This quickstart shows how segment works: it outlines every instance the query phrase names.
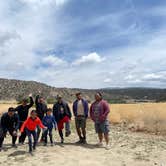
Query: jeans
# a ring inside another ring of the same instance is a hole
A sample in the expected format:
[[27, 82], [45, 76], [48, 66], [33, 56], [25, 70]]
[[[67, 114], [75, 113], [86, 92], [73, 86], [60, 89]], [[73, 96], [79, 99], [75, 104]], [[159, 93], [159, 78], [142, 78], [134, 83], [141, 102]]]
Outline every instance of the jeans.
[[33, 146], [33, 150], [34, 149], [36, 148], [37, 140], [37, 134], [35, 130], [31, 131], [26, 128], [25, 130], [26, 132], [27, 137], [28, 136], [29, 150], [31, 153], [32, 149], [32, 135], [34, 140]]
[[[66, 122], [65, 125], [65, 129], [66, 133], [69, 132], [70, 132], [70, 122]], [[59, 135], [61, 138], [62, 140], [63, 138], [63, 130], [58, 129], [59, 133]]]
[[17, 138], [17, 136], [15, 136], [14, 137], [13, 132], [16, 130], [12, 128], [11, 129], [7, 129], [7, 131], [1, 133], [0, 138], [0, 148], [1, 148], [5, 137], [7, 133], [8, 130], [9, 133], [12, 137], [12, 145], [15, 145]]
[[[21, 132], [21, 136], [19, 138], [19, 143], [24, 143], [24, 142], [26, 138], [26, 131], [24, 130], [22, 134]], [[24, 122], [20, 122], [20, 124], [19, 129], [20, 129], [22, 125]]]
[[[38, 125], [37, 128], [37, 141], [39, 141], [40, 133], [41, 133], [41, 129]], [[42, 132], [41, 140], [45, 139], [44, 138], [44, 134]]]
[[43, 134], [44, 136], [44, 142], [47, 143], [47, 138], [48, 134], [49, 134], [51, 145], [53, 142], [52, 129], [49, 129], [45, 130]]

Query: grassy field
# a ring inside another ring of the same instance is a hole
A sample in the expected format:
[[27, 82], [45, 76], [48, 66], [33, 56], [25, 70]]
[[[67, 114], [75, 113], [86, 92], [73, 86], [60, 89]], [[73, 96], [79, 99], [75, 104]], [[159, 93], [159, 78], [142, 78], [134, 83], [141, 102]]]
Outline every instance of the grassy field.
[[[136, 104], [111, 104], [110, 107], [111, 112], [110, 113], [109, 118], [112, 124], [120, 123], [122, 126], [126, 126], [132, 130], [137, 131], [148, 131], [158, 133], [166, 133], [166, 103], [140, 103]], [[11, 107], [16, 107], [16, 104], [12, 103], [13, 104], [7, 104], [0, 104], [0, 113], [7, 111], [8, 107], [13, 106]], [[52, 105], [49, 105], [49, 107], [52, 107]]]

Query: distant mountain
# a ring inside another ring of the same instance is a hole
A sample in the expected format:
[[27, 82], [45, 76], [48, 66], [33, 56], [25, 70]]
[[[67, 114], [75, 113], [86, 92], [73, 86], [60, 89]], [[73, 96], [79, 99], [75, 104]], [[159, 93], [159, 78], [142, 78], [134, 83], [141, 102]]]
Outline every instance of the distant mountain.
[[94, 101], [94, 94], [98, 91], [99, 91], [103, 94], [104, 98], [110, 102], [115, 103], [137, 102], [162, 101], [166, 101], [166, 89], [145, 88], [108, 88], [92, 90], [86, 89], [80, 89], [62, 88], [58, 88], [49, 86], [45, 84], [33, 81], [25, 81], [6, 79], [0, 79], [0, 100], [16, 100], [18, 101], [28, 96], [28, 94], [32, 93], [34, 97], [39, 93], [40, 90], [42, 96], [46, 98], [48, 102], [54, 102], [55, 98], [56, 95], [59, 94], [63, 96], [65, 100], [71, 102], [75, 99], [75, 95], [74, 94], [79, 91], [81, 91], [82, 92], [84, 97], [90, 101]]

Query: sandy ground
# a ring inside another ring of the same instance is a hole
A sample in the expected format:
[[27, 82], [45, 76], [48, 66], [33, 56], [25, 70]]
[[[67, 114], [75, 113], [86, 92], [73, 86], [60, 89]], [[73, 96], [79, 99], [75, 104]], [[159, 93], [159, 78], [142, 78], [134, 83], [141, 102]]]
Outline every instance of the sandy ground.
[[137, 133], [131, 132], [126, 129], [119, 126], [111, 126], [110, 141], [111, 149], [107, 150], [104, 148], [99, 148], [95, 145], [97, 142], [97, 138], [93, 128], [93, 125], [91, 121], [89, 121], [87, 127], [87, 138], [88, 144], [83, 146], [84, 145], [76, 145], [75, 143], [77, 140], [77, 136], [74, 129], [74, 125], [72, 121], [72, 133], [70, 137], [65, 139], [65, 143], [63, 144], [58, 143], [59, 139], [58, 135], [54, 132], [55, 145], [52, 148], [48, 143], [48, 147], [44, 147], [43, 145], [39, 145], [36, 151], [32, 155], [28, 153], [28, 146], [27, 144], [20, 146], [16, 149], [10, 147], [11, 139], [9, 135], [4, 142], [4, 150], [0, 154], [0, 165], [7, 166], [14, 166], [18, 165], [23, 166], [43, 166], [52, 165], [75, 166], [99, 166], [103, 165], [108, 166], [151, 166], [155, 165], [162, 166], [166, 166], [166, 137], [153, 135], [142, 133]]

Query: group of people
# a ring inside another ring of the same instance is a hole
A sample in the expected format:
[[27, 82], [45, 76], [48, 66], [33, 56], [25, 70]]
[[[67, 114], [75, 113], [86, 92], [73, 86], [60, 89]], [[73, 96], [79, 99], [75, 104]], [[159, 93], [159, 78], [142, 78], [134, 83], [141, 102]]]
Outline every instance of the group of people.
[[[1, 116], [0, 125], [0, 150], [2, 150], [3, 143], [6, 136], [7, 132], [12, 136], [12, 146], [17, 148], [16, 141], [19, 136], [19, 144], [24, 144], [27, 135], [28, 138], [29, 150], [30, 154], [35, 149], [38, 142], [43, 142], [46, 147], [48, 140], [49, 135], [51, 145], [53, 145], [53, 134], [52, 136], [53, 129], [58, 130], [59, 135], [61, 139], [61, 143], [64, 143], [64, 135], [63, 130], [65, 127], [65, 136], [68, 137], [71, 133], [70, 127], [70, 123], [72, 116], [72, 114], [68, 103], [63, 100], [62, 96], [58, 95], [57, 100], [52, 109], [48, 108], [42, 96], [37, 95], [35, 101], [35, 105], [36, 109], [32, 109], [29, 116], [29, 111], [32, 106], [33, 108], [34, 102], [31, 93], [29, 97], [29, 104], [27, 99], [23, 99], [21, 105], [15, 108], [11, 107], [7, 110], [9, 111], [5, 113]], [[95, 126], [95, 130], [98, 135], [99, 141], [98, 146], [103, 146], [103, 138], [105, 138], [106, 145], [106, 149], [109, 149], [109, 124], [108, 115], [110, 111], [108, 103], [102, 98], [102, 94], [99, 92], [95, 94], [95, 99], [94, 103], [90, 107], [89, 111], [89, 106], [87, 100], [83, 98], [80, 92], [76, 94], [76, 99], [73, 104], [73, 114], [75, 118], [75, 125], [76, 129], [79, 139], [76, 143], [81, 144], [87, 144], [86, 137], [86, 124], [88, 116], [94, 121]], [[41, 135], [41, 128], [43, 131]]]

